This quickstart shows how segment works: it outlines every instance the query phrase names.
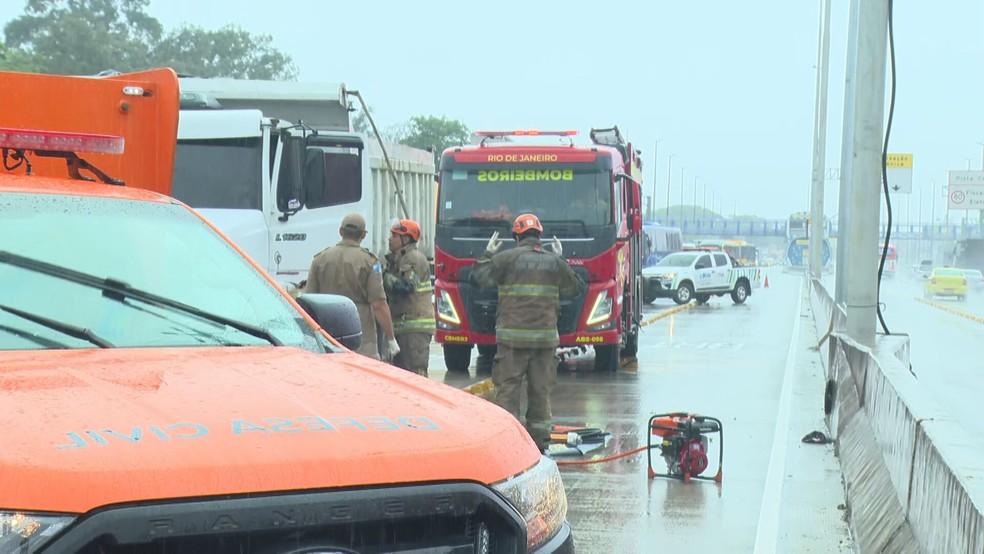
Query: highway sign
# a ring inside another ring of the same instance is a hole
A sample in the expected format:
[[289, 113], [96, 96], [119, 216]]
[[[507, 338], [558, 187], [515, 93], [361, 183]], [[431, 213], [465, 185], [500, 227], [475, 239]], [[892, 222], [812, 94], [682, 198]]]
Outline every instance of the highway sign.
[[889, 190], [891, 193], [906, 194], [911, 194], [912, 190], [912, 179], [913, 157], [912, 153], [888, 153], [886, 157], [886, 166]]
[[984, 209], [984, 171], [948, 171], [948, 208], [961, 210]]

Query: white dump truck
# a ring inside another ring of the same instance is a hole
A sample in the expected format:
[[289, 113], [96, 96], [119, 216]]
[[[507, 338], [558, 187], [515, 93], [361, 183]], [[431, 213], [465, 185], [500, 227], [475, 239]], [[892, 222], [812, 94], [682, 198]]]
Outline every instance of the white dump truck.
[[[289, 289], [306, 279], [312, 256], [339, 240], [338, 230], [342, 218], [351, 211], [363, 214], [370, 226], [366, 247], [377, 253], [385, 252], [389, 222], [406, 215], [420, 222], [423, 229], [422, 250], [430, 256], [433, 252], [433, 216], [436, 186], [433, 154], [401, 145], [388, 145], [387, 150], [396, 178], [396, 184], [387, 168], [376, 140], [351, 130], [349, 93], [343, 85], [247, 80], [182, 78], [180, 113], [172, 195], [200, 211], [269, 272], [276, 280]], [[405, 214], [398, 196], [398, 187], [404, 196]]]
[[724, 251], [713, 251], [694, 250], [673, 253], [666, 256], [653, 266], [643, 269], [644, 302], [650, 303], [657, 298], [670, 298], [678, 304], [685, 304], [695, 299], [698, 304], [704, 304], [713, 296], [730, 295], [734, 303], [742, 305], [752, 293], [752, 290], [761, 287], [761, 270], [756, 267], [736, 267], [730, 257]]

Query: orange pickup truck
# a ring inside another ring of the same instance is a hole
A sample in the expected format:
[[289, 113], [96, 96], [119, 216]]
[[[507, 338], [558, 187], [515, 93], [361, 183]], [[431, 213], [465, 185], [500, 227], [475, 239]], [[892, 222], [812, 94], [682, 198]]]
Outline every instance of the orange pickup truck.
[[[124, 182], [142, 178], [167, 181], [173, 156], [177, 111], [177, 80], [168, 69], [153, 72], [96, 79], [0, 73], [0, 157], [0, 493], [0, 553], [45, 552], [120, 553], [335, 553], [430, 552], [463, 553], [573, 552], [573, 537], [566, 521], [567, 501], [557, 465], [541, 455], [521, 425], [498, 407], [465, 393], [348, 351], [361, 337], [354, 304], [333, 295], [303, 295], [295, 301], [209, 223], [177, 200]], [[148, 131], [136, 118], [152, 115], [158, 139], [142, 142], [131, 135]], [[133, 144], [154, 146], [136, 165], [125, 160]], [[81, 102], [87, 105], [88, 117], [70, 109]]]

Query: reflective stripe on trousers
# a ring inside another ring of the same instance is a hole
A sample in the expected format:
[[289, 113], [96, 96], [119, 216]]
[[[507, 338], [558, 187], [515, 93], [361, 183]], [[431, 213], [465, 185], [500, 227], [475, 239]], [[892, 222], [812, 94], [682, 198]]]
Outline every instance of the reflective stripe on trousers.
[[498, 292], [500, 296], [523, 296], [546, 297], [559, 297], [559, 288], [554, 285], [514, 284], [512, 285], [499, 285]]
[[496, 327], [496, 334], [497, 340], [512, 341], [559, 341], [559, 335], [556, 329], [528, 329], [508, 328]]

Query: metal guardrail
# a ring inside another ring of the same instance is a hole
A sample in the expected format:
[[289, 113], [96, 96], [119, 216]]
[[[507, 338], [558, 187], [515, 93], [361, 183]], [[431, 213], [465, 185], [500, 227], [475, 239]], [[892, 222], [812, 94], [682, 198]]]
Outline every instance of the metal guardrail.
[[[673, 218], [659, 223], [672, 227], [679, 228], [684, 235], [735, 237], [787, 237], [787, 220], [733, 220], [717, 218]], [[943, 225], [897, 224], [892, 226], [892, 238], [904, 239], [943, 240], [960, 240], [970, 238], [984, 238], [984, 225], [977, 224], [971, 225], [955, 224]], [[826, 236], [835, 237], [838, 231], [836, 223], [827, 224]], [[881, 236], [885, 235], [887, 226], [882, 225], [879, 232]]]
[[828, 427], [837, 440], [837, 451], [844, 477], [852, 530], [860, 552], [913, 552], [978, 553], [984, 551], [984, 470], [980, 463], [981, 445], [970, 444], [959, 422], [948, 418], [936, 403], [929, 400], [908, 368], [909, 339], [905, 336], [879, 336], [875, 350], [862, 346], [838, 331], [844, 321], [844, 313], [819, 281], [813, 279], [811, 299], [818, 329], [835, 321], [827, 346], [821, 349], [827, 371], [828, 393], [825, 404]]

